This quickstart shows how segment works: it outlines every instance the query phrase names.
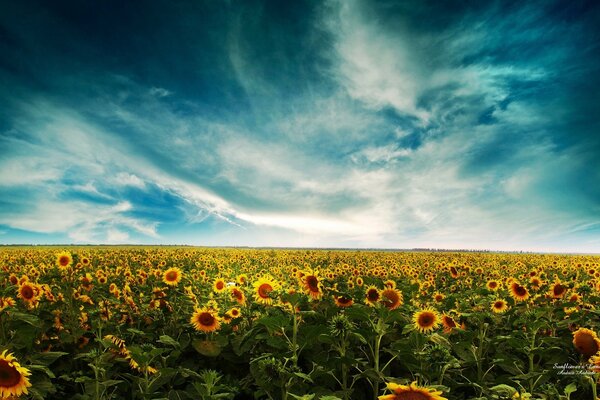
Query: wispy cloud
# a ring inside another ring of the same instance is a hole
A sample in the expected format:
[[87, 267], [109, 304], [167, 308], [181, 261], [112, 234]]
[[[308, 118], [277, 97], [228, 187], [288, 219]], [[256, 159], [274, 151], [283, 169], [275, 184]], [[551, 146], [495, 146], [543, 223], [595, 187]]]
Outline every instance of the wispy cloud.
[[[453, 11], [437, 3], [398, 4], [354, 0], [295, 6], [301, 15], [286, 9], [241, 7], [208, 10], [224, 31], [212, 35], [199, 28], [185, 41], [165, 44], [158, 35], [155, 46], [140, 44], [135, 59], [124, 49], [115, 48], [115, 64], [89, 58], [101, 44], [89, 39], [80, 25], [64, 28], [74, 36], [70, 60], [82, 66], [78, 71], [48, 68], [30, 72], [37, 80], [26, 79], [16, 63], [12, 73], [0, 69], [0, 80], [10, 83], [12, 94], [0, 93], [7, 107], [0, 111], [0, 223], [8, 230], [1, 241], [10, 241], [11, 230], [63, 235], [77, 242], [176, 242], [227, 244], [386, 247], [469, 247], [511, 249], [572, 249], [582, 237], [588, 249], [596, 244], [600, 192], [590, 184], [599, 179], [598, 140], [593, 137], [593, 93], [578, 99], [573, 97], [587, 80], [593, 87], [590, 46], [575, 51], [570, 44], [590, 27], [583, 17], [570, 24], [555, 18], [547, 6], [480, 4]], [[27, 44], [22, 51], [37, 59], [36, 35], [0, 18], [8, 33]], [[67, 66], [51, 43], [44, 54], [57, 65]], [[167, 12], [164, 23], [175, 28], [173, 17]], [[21, 57], [10, 52], [8, 64]]]

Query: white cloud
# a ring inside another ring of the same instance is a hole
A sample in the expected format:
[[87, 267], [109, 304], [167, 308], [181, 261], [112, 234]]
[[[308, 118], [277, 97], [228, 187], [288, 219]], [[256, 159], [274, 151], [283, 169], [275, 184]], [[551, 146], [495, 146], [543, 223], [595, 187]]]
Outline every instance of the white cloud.
[[335, 45], [340, 62], [337, 67], [340, 80], [352, 97], [363, 101], [369, 106], [377, 109], [390, 106], [401, 112], [416, 116], [424, 120], [428, 120], [428, 112], [417, 107], [417, 100], [422, 88], [423, 72], [415, 56], [405, 38], [399, 35], [391, 37], [378, 26], [376, 17], [369, 18], [368, 10], [358, 1], [340, 1], [336, 3], [338, 14], [331, 17], [325, 22], [337, 39]]

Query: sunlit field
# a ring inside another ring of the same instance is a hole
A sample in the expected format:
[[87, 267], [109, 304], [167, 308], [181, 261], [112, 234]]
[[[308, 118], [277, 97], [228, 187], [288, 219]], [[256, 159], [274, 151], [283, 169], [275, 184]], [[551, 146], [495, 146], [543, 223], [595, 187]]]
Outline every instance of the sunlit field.
[[0, 250], [0, 342], [0, 398], [71, 399], [391, 399], [595, 399], [600, 369], [600, 313], [596, 308], [600, 298], [600, 256], [461, 253], [222, 249], [145, 247], [7, 247]]

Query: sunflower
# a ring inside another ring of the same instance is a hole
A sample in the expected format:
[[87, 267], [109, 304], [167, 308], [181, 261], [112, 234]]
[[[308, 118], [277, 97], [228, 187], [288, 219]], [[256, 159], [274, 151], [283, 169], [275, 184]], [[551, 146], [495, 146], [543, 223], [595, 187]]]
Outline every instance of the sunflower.
[[4, 310], [6, 308], [15, 306], [16, 304], [15, 300], [11, 297], [0, 297], [0, 311]]
[[349, 307], [353, 305], [353, 301], [352, 297], [343, 295], [341, 296], [334, 296], [334, 301], [337, 306], [342, 308]]
[[212, 332], [218, 330], [220, 327], [220, 318], [217, 314], [214, 309], [205, 307], [204, 308], [196, 309], [191, 318], [190, 317], [190, 322], [196, 331], [203, 332]]
[[380, 292], [381, 298], [381, 302], [384, 306], [390, 310], [398, 309], [403, 303], [403, 297], [402, 292], [396, 289], [391, 288], [387, 288]]
[[486, 283], [486, 287], [490, 290], [495, 291], [499, 289], [500, 285], [498, 281], [494, 280], [490, 280]]
[[446, 296], [444, 294], [439, 292], [435, 292], [433, 296], [434, 301], [438, 302], [438, 303], [443, 301], [444, 300]]
[[550, 289], [549, 294], [552, 298], [557, 299], [562, 298], [565, 294], [567, 290], [567, 287], [563, 285], [559, 280], [552, 285]]
[[515, 300], [516, 301], [523, 301], [528, 299], [530, 295], [529, 294], [528, 289], [516, 282], [517, 281], [511, 283], [510, 289], [511, 295]]
[[304, 291], [314, 300], [319, 300], [323, 295], [321, 284], [317, 271], [310, 273], [306, 273], [301, 279], [301, 283], [304, 288]]
[[444, 333], [449, 333], [454, 329], [458, 327], [455, 320], [454, 321], [453, 317], [447, 314], [443, 314], [441, 318], [442, 323], [443, 327]]
[[508, 305], [506, 301], [501, 299], [498, 299], [493, 302], [491, 306], [491, 310], [495, 313], [503, 313], [508, 309]]
[[365, 303], [370, 306], [374, 306], [377, 304], [381, 297], [380, 290], [376, 287], [372, 285], [368, 287], [367, 288], [365, 294]]
[[227, 285], [224, 279], [222, 278], [216, 278], [213, 283], [213, 291], [216, 293], [220, 293], [224, 291], [227, 287]]
[[240, 285], [244, 285], [247, 283], [248, 279], [247, 275], [245, 274], [241, 274], [236, 277], [236, 282]]
[[384, 287], [390, 289], [395, 289], [396, 287], [396, 282], [393, 280], [389, 279], [383, 282], [384, 286]]
[[244, 292], [239, 288], [234, 286], [230, 288], [230, 292], [232, 299], [236, 301], [239, 305], [245, 305], [246, 301], [246, 298]]
[[579, 328], [577, 331], [573, 332], [573, 343], [579, 353], [580, 353], [586, 357], [590, 357], [595, 354], [600, 350], [600, 340], [595, 332], [589, 329], [583, 328]]
[[31, 305], [35, 303], [38, 299], [39, 289], [33, 284], [29, 282], [25, 282], [19, 286], [18, 293], [18, 297], [25, 301], [26, 303]]
[[56, 255], [56, 265], [61, 268], [66, 268], [72, 264], [73, 260], [71, 255], [69, 252], [63, 251], [65, 252], [61, 252]]
[[264, 276], [254, 283], [254, 287], [255, 293], [254, 297], [256, 301], [262, 304], [268, 305], [272, 304], [273, 300], [271, 296], [271, 292], [278, 290], [279, 286], [273, 278], [269, 276]]
[[423, 333], [428, 333], [432, 331], [438, 327], [440, 323], [440, 318], [438, 314], [433, 308], [427, 308], [420, 311], [416, 312], [413, 316], [414, 327], [418, 330]]
[[31, 384], [27, 378], [30, 374], [29, 370], [23, 367], [17, 362], [15, 357], [11, 354], [7, 354], [7, 350], [4, 350], [0, 356], [0, 398], [9, 398], [12, 396], [20, 396], [23, 394], [28, 394], [27, 388], [31, 386]]
[[171, 267], [165, 271], [163, 275], [163, 279], [162, 279], [165, 284], [172, 286], [177, 286], [181, 280], [182, 278], [182, 272], [179, 268], [175, 267]]
[[238, 318], [241, 316], [241, 312], [239, 308], [235, 307], [233, 307], [226, 313], [229, 317], [234, 318]]
[[596, 373], [600, 373], [600, 352], [598, 352], [588, 360], [589, 365], [590, 363], [589, 369], [594, 372]]
[[447, 398], [441, 396], [442, 392], [432, 388], [416, 386], [416, 382], [412, 382], [409, 386], [392, 383], [388, 383], [386, 388], [394, 393], [387, 395], [379, 396], [378, 400], [447, 400]]

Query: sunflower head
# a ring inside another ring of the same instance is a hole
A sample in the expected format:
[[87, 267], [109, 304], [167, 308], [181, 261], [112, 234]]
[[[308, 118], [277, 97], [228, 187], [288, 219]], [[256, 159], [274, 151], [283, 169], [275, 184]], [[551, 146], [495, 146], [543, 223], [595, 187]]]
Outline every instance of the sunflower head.
[[366, 288], [365, 295], [365, 303], [370, 306], [374, 306], [377, 304], [381, 297], [380, 290], [376, 287], [372, 285], [370, 285], [370, 286]]
[[171, 286], [177, 286], [181, 280], [182, 278], [182, 272], [178, 267], [173, 267], [166, 270], [163, 275], [163, 282], [168, 285]]
[[202, 308], [196, 309], [190, 319], [190, 322], [196, 331], [203, 332], [212, 332], [218, 330], [220, 327], [220, 318], [215, 310], [211, 308], [206, 307]]
[[377, 397], [380, 400], [447, 400], [447, 398], [441, 396], [442, 392], [435, 389], [434, 388], [422, 387], [417, 386], [416, 382], [413, 382], [409, 385], [401, 385], [393, 383], [387, 383], [387, 389], [392, 391], [392, 394]]
[[403, 304], [403, 297], [402, 292], [397, 289], [388, 288], [381, 291], [381, 302], [384, 306], [390, 310], [395, 310]]
[[63, 269], [68, 267], [72, 264], [73, 260], [71, 254], [68, 252], [64, 251], [59, 253], [56, 256], [56, 264], [58, 267]]
[[337, 314], [330, 320], [329, 325], [329, 329], [332, 335], [336, 337], [340, 337], [343, 336], [354, 328], [353, 324], [346, 315], [342, 314]]
[[336, 305], [339, 307], [344, 308], [352, 306], [354, 302], [351, 296], [347, 296], [344, 295], [340, 296], [334, 296], [334, 300]]
[[314, 272], [309, 272], [305, 273], [303, 277], [301, 278], [301, 282], [305, 292], [314, 300], [318, 300], [323, 297], [322, 285], [317, 271], [312, 271]]
[[222, 278], [218, 278], [214, 280], [213, 285], [213, 291], [216, 293], [220, 293], [226, 290], [227, 286], [227, 285], [226, 281]]
[[526, 287], [525, 287], [521, 285], [517, 282], [516, 281], [511, 284], [510, 288], [511, 296], [517, 301], [524, 301], [528, 299], [530, 295], [529, 292]]
[[432, 331], [437, 328], [440, 324], [440, 318], [438, 314], [433, 308], [427, 308], [420, 311], [416, 312], [413, 316], [414, 327], [418, 330], [423, 333], [428, 333]]
[[257, 280], [253, 285], [255, 294], [254, 295], [255, 301], [262, 304], [267, 305], [271, 305], [273, 302], [273, 292], [279, 290], [279, 285], [272, 277], [268, 276], [264, 276]]
[[28, 377], [30, 374], [29, 370], [20, 365], [12, 354], [7, 354], [7, 350], [4, 350], [0, 355], [0, 398], [9, 398], [13, 396], [18, 397], [24, 394], [28, 394], [27, 388], [31, 386]]
[[586, 357], [590, 357], [597, 353], [600, 349], [600, 340], [595, 332], [589, 329], [585, 328], [579, 328], [577, 331], [573, 332], [573, 343], [578, 352]]
[[565, 294], [567, 290], [567, 287], [560, 282], [558, 281], [552, 285], [550, 289], [550, 293], [549, 293], [552, 298], [557, 299], [562, 298]]
[[498, 299], [493, 302], [491, 306], [491, 310], [495, 313], [503, 313], [508, 309], [508, 305], [506, 301], [501, 299]]

